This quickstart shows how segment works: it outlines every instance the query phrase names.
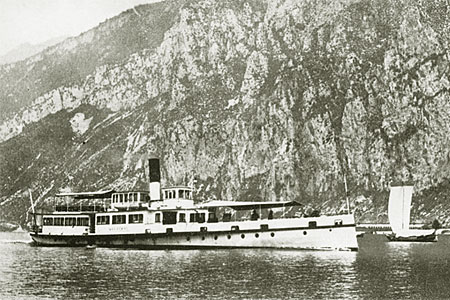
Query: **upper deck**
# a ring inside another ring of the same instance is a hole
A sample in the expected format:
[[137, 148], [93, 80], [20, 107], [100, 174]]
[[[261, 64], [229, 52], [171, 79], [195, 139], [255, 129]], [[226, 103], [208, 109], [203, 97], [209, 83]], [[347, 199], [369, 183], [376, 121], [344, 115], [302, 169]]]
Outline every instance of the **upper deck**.
[[112, 210], [121, 209], [146, 208], [158, 209], [159, 208], [190, 208], [194, 206], [193, 195], [193, 189], [186, 186], [174, 186], [176, 187], [162, 188], [159, 194], [161, 199], [151, 199], [150, 192], [118, 192], [112, 193], [110, 206]]
[[190, 208], [194, 207], [193, 190], [191, 187], [183, 186], [174, 186], [176, 187], [161, 188], [158, 199], [151, 199], [150, 191], [120, 191], [110, 190], [90, 192], [60, 193], [55, 196], [59, 199], [54, 202], [54, 212], [59, 213], [101, 212], [123, 210], [132, 210], [145, 208], [152, 209], [163, 209]]

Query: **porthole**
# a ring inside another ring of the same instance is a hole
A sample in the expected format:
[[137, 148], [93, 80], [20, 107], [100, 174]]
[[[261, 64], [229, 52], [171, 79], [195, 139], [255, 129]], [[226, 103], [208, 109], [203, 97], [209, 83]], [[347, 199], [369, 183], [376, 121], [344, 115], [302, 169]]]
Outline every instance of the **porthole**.
[[259, 236], [258, 232], [257, 234], [256, 232], [255, 237], [258, 238]]
[[190, 237], [187, 237], [186, 240], [189, 241], [190, 241]]
[[214, 235], [214, 240], [217, 240], [218, 238], [217, 234], [215, 237]]
[[332, 229], [330, 227], [329, 231], [332, 232]]
[[202, 240], [205, 240], [205, 236], [202, 236]]
[[271, 236], [272, 237], [276, 236], [275, 235], [272, 231]]
[[307, 232], [305, 231], [304, 230], [303, 235], [307, 235]]
[[231, 239], [231, 235], [228, 235], [227, 238], [230, 239]]
[[241, 234], [241, 238], [244, 239], [245, 238], [245, 234]]

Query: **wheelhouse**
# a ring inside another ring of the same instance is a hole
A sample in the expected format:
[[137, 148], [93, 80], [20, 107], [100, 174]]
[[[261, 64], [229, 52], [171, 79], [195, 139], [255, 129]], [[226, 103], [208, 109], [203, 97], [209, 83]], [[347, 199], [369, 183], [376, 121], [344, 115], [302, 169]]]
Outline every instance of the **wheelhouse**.
[[189, 187], [183, 186], [178, 186], [176, 187], [163, 188], [161, 191], [161, 199], [157, 200], [151, 201], [151, 208], [156, 209], [184, 209], [182, 208], [190, 209], [194, 208], [193, 189]]

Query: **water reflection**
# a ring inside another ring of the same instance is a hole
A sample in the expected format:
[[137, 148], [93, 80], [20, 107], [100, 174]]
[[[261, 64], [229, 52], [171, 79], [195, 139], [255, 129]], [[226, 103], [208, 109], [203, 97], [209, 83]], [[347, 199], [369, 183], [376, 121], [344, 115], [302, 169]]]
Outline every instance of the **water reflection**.
[[369, 236], [360, 240], [360, 252], [326, 252], [271, 250], [254, 249], [245, 250], [154, 251], [107, 249], [99, 248], [88, 250], [84, 248], [53, 248], [31, 247], [24, 243], [3, 243], [0, 236], [0, 253], [3, 258], [0, 262], [0, 298], [54, 299], [79, 298], [150, 298], [197, 299], [201, 298], [232, 299], [286, 299], [290, 298], [327, 299], [384, 299], [389, 298], [410, 299], [426, 297], [431, 298], [447, 298], [450, 290], [445, 281], [449, 278], [449, 242], [444, 240], [431, 245], [388, 243], [380, 236]]
[[360, 297], [374, 299], [415, 299], [419, 298], [438, 299], [448, 299], [449, 291], [447, 283], [450, 274], [449, 265], [450, 254], [447, 250], [449, 245], [449, 237], [443, 236], [438, 243], [425, 243], [389, 242], [381, 236], [369, 235], [364, 237], [360, 245], [361, 249], [358, 255], [356, 264], [357, 284], [356, 288], [360, 291]]

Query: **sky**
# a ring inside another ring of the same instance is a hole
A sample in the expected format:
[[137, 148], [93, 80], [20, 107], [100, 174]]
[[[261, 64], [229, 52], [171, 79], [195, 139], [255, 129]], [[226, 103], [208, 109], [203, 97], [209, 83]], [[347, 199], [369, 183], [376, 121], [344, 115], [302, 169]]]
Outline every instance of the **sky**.
[[117, 15], [124, 11], [137, 5], [145, 3], [156, 2], [156, 0], [0, 0], [0, 55], [4, 54], [20, 45], [25, 43], [38, 44], [62, 36], [76, 36], [96, 26], [100, 23], [107, 19]]

